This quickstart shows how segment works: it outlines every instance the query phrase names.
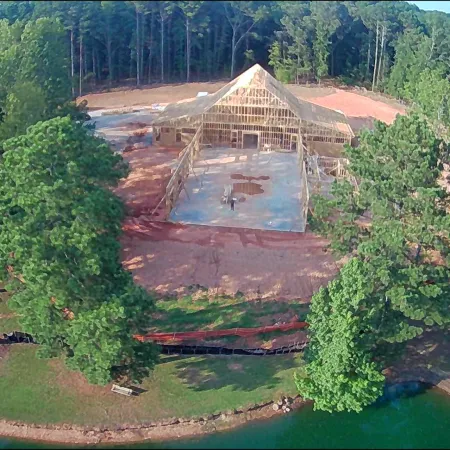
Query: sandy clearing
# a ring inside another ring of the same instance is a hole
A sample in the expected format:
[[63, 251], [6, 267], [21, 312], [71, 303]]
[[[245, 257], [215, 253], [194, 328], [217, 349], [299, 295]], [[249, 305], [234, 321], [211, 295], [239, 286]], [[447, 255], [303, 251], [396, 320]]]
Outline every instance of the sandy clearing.
[[89, 108], [98, 109], [120, 108], [132, 106], [145, 105], [149, 105], [155, 103], [163, 103], [174, 102], [191, 98], [196, 97], [197, 93], [201, 91], [213, 93], [225, 85], [226, 81], [219, 82], [197, 83], [185, 83], [166, 85], [156, 85], [151, 87], [139, 89], [126, 89], [103, 93], [93, 94], [89, 94], [78, 98], [77, 103], [86, 100]]

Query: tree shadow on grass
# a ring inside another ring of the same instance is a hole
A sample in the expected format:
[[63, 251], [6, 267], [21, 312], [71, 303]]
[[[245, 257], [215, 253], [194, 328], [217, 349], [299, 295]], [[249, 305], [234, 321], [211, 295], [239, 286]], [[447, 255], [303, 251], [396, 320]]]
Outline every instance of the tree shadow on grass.
[[255, 327], [260, 326], [260, 318], [265, 315], [273, 315], [272, 325], [278, 321], [276, 316], [290, 312], [293, 318], [296, 313], [300, 321], [306, 317], [307, 307], [301, 304], [278, 302], [273, 302], [264, 302], [257, 304], [254, 302], [245, 302], [229, 304], [224, 305], [217, 302], [212, 303], [204, 308], [196, 311], [190, 311], [183, 305], [176, 305], [166, 310], [161, 310], [161, 318], [157, 319], [153, 321], [153, 327], [159, 331], [195, 331], [207, 327], [211, 330], [228, 328], [243, 327]]
[[279, 385], [282, 380], [280, 372], [300, 366], [300, 359], [294, 355], [281, 355], [277, 356], [213, 356], [186, 358], [176, 363], [177, 374], [181, 381], [191, 389], [197, 391], [216, 390], [228, 387], [236, 391], [251, 391], [260, 388], [272, 389]]

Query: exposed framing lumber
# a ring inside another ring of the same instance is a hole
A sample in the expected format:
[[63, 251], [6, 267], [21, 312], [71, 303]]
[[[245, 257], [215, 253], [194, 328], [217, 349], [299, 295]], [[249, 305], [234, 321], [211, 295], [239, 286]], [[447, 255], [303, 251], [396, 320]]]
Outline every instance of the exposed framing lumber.
[[169, 215], [179, 197], [181, 191], [184, 187], [185, 182], [189, 175], [189, 174], [193, 169], [194, 161], [201, 147], [201, 139], [203, 130], [201, 125], [200, 126], [189, 144], [182, 152], [179, 158], [179, 162], [167, 185], [165, 196], [167, 215]]
[[322, 142], [342, 145], [350, 142], [354, 136], [343, 114], [308, 102], [297, 98], [284, 86], [257, 64], [214, 94], [198, 98], [192, 101], [170, 105], [155, 122], [159, 126], [177, 128], [203, 125], [202, 143], [235, 148], [243, 148], [243, 131], [258, 134], [258, 148], [269, 147], [275, 149], [295, 151], [301, 134], [303, 142]]
[[[177, 144], [191, 141], [180, 154], [179, 162], [167, 186], [165, 195], [161, 202], [165, 201], [168, 215], [175, 205], [189, 175], [193, 170], [194, 161], [199, 151], [206, 146], [242, 149], [248, 144], [255, 145], [260, 150], [298, 152], [298, 167], [301, 177], [301, 190], [299, 194], [302, 207], [302, 216], [306, 228], [309, 198], [308, 173], [311, 169], [307, 148], [315, 149], [313, 143], [325, 143], [334, 148], [350, 143], [354, 135], [343, 114], [297, 98], [284, 86], [258, 65], [256, 65], [215, 93], [187, 102], [169, 105], [154, 122], [155, 129], [167, 128], [171, 130], [168, 136], [169, 140], [174, 136]], [[347, 172], [348, 161], [343, 158], [318, 157], [314, 161], [319, 183], [322, 175], [325, 183], [332, 176], [339, 178], [348, 178], [357, 187], [356, 180]], [[250, 134], [257, 137], [246, 141], [245, 136]], [[197, 130], [192, 138], [193, 127]]]

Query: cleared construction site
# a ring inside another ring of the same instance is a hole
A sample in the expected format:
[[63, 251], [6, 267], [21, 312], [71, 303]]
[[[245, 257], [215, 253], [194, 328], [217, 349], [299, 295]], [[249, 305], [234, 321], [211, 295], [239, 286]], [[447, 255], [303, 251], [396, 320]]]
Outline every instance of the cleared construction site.
[[[328, 241], [308, 231], [308, 202], [314, 192], [327, 193], [334, 179], [348, 176], [342, 153], [345, 142], [353, 144], [353, 135], [358, 133], [358, 123], [368, 121], [372, 117], [390, 123], [402, 109], [363, 96], [338, 89], [282, 85], [261, 68], [257, 65], [230, 83], [199, 83], [91, 95], [86, 100], [95, 107], [92, 116], [97, 125], [97, 132], [108, 140], [130, 165], [130, 173], [114, 191], [124, 201], [127, 211], [121, 242], [123, 266], [131, 271], [136, 282], [159, 295], [189, 295], [193, 286], [207, 288], [207, 296], [244, 294], [247, 300], [308, 301], [313, 293], [336, 275], [339, 265], [325, 249]], [[195, 97], [198, 92], [218, 90], [211, 94]], [[158, 103], [172, 98], [176, 103]], [[233, 211], [229, 201], [236, 198]]]
[[186, 224], [207, 225], [296, 232], [306, 232], [310, 192], [327, 192], [332, 181], [337, 177], [347, 177], [346, 159], [326, 155], [340, 155], [345, 144], [351, 144], [354, 135], [345, 114], [297, 98], [259, 65], [255, 65], [213, 94], [201, 96], [193, 100], [168, 105], [152, 123], [155, 145], [183, 148], [176, 167], [167, 185], [165, 194], [155, 211], [163, 204], [168, 221]]

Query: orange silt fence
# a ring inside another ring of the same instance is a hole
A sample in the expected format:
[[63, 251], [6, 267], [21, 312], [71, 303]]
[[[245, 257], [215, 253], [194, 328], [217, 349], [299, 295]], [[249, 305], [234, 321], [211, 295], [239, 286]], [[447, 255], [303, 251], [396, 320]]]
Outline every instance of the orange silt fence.
[[133, 337], [141, 342], [152, 341], [158, 342], [179, 341], [196, 339], [201, 340], [207, 338], [211, 338], [229, 336], [247, 337], [263, 333], [267, 333], [277, 331], [289, 331], [297, 329], [302, 329], [308, 326], [308, 322], [293, 322], [291, 323], [253, 328], [236, 328], [223, 330], [203, 331], [181, 332], [170, 332], [150, 333], [143, 335], [134, 335]]

